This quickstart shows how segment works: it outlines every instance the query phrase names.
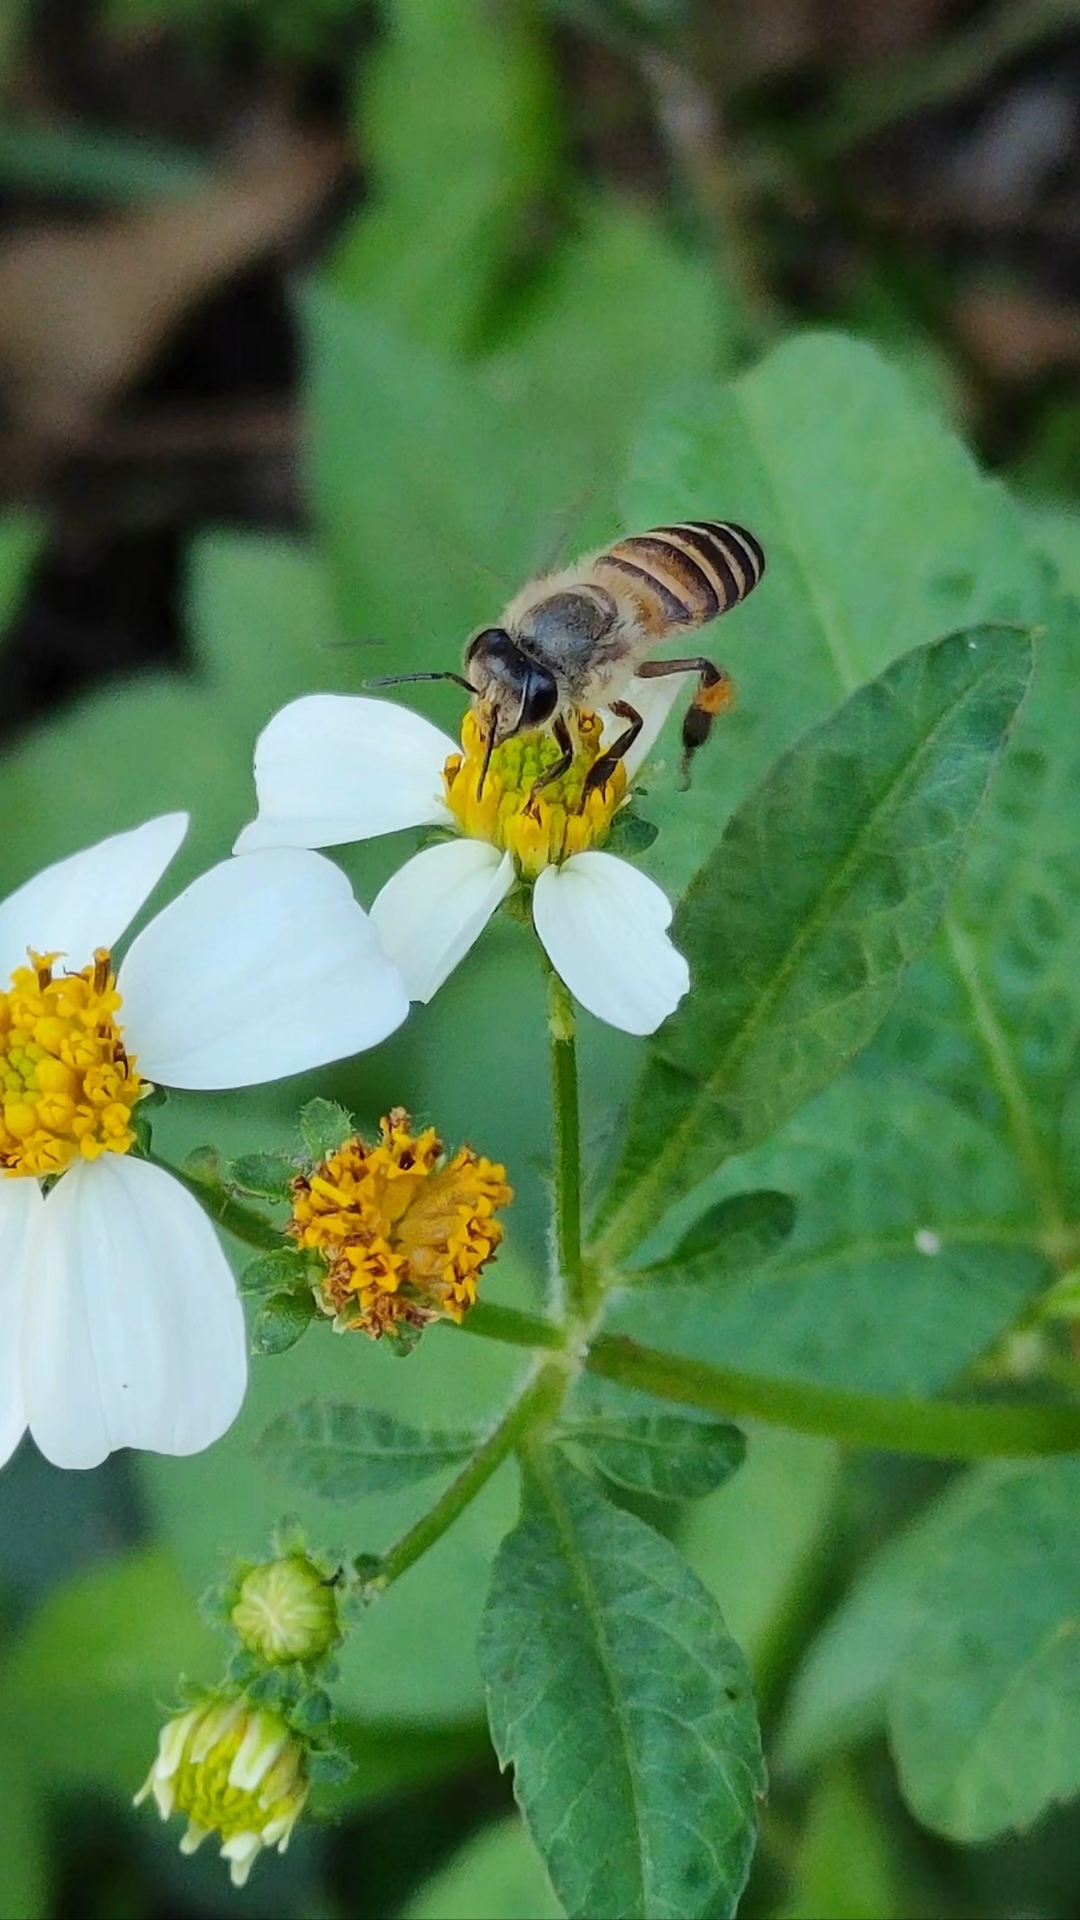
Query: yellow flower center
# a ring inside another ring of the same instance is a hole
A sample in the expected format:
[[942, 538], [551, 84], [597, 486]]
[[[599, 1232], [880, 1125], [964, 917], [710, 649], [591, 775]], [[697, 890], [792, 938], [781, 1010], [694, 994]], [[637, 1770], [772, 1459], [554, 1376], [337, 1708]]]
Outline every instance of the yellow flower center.
[[432, 1128], [413, 1136], [409, 1117], [400, 1107], [382, 1120], [380, 1143], [370, 1148], [355, 1136], [311, 1173], [293, 1182], [293, 1213], [286, 1229], [301, 1246], [319, 1251], [326, 1269], [315, 1297], [325, 1312], [334, 1315], [338, 1329], [361, 1328], [374, 1339], [445, 1316], [459, 1323], [476, 1299], [479, 1274], [502, 1240], [503, 1228], [493, 1215], [513, 1197], [503, 1169], [464, 1146], [448, 1164], [442, 1164], [443, 1146]]
[[58, 954], [29, 955], [32, 964], [16, 969], [7, 990], [0, 992], [0, 1169], [10, 1175], [48, 1176], [59, 1173], [80, 1157], [91, 1161], [105, 1152], [126, 1153], [133, 1144], [132, 1109], [146, 1088], [124, 1046], [116, 1016], [121, 1004], [109, 953], [99, 949], [91, 965], [76, 973], [52, 973]]
[[251, 1712], [236, 1703], [193, 1716], [171, 1784], [174, 1809], [185, 1814], [197, 1829], [219, 1833], [225, 1841], [241, 1834], [259, 1835], [266, 1844], [273, 1844], [284, 1828], [290, 1831], [307, 1797], [303, 1751], [283, 1720], [269, 1711]]
[[468, 711], [462, 725], [462, 754], [449, 756], [443, 771], [445, 798], [466, 836], [483, 839], [512, 854], [522, 875], [533, 880], [546, 866], [557, 864], [603, 840], [628, 788], [625, 769], [619, 762], [607, 782], [585, 794], [585, 781], [601, 750], [601, 720], [587, 711], [577, 715], [578, 745], [571, 768], [536, 792], [536, 783], [561, 757], [556, 740], [544, 731], [518, 733], [495, 749], [479, 792], [486, 743], [475, 713]]
[[157, 1757], [133, 1804], [139, 1805], [152, 1794], [163, 1821], [178, 1811], [188, 1816], [188, 1828], [180, 1843], [181, 1853], [194, 1853], [211, 1832], [221, 1835], [221, 1856], [229, 1861], [232, 1885], [242, 1887], [260, 1850], [273, 1846], [284, 1852], [309, 1794], [306, 1747], [275, 1710], [252, 1708], [245, 1699], [216, 1697], [170, 1720], [161, 1731]]

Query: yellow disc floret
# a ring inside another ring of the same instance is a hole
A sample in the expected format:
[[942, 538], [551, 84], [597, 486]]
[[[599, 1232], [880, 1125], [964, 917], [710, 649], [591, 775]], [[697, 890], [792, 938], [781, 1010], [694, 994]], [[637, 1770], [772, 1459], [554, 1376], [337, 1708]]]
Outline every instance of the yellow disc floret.
[[556, 762], [561, 751], [553, 737], [541, 731], [521, 732], [494, 749], [480, 790], [486, 744], [477, 717], [469, 710], [462, 725], [462, 754], [449, 757], [442, 772], [446, 801], [468, 837], [484, 839], [513, 854], [521, 874], [533, 880], [546, 866], [557, 864], [603, 840], [627, 791], [627, 776], [620, 762], [604, 783], [586, 794], [585, 781], [601, 750], [601, 720], [589, 711], [577, 714], [577, 746], [572, 764], [564, 774], [537, 790], [537, 783]]
[[171, 1720], [160, 1733], [158, 1757], [134, 1804], [138, 1805], [152, 1793], [163, 1820], [176, 1811], [189, 1818], [180, 1851], [192, 1853], [211, 1832], [221, 1836], [221, 1856], [229, 1861], [232, 1884], [243, 1887], [257, 1853], [273, 1845], [283, 1853], [309, 1794], [305, 1747], [276, 1712], [251, 1707], [244, 1699], [217, 1697]]
[[100, 949], [91, 965], [78, 972], [53, 974], [59, 954], [29, 955], [31, 964], [16, 969], [6, 991], [0, 991], [0, 1169], [10, 1175], [54, 1176], [79, 1158], [93, 1160], [105, 1152], [126, 1153], [133, 1143], [132, 1110], [146, 1088], [125, 1048], [116, 1016], [121, 1004], [109, 953]]
[[464, 1147], [445, 1164], [442, 1143], [431, 1128], [413, 1136], [409, 1115], [399, 1107], [381, 1121], [381, 1140], [370, 1148], [357, 1136], [348, 1141], [311, 1173], [293, 1182], [293, 1213], [286, 1229], [301, 1247], [319, 1252], [322, 1268], [315, 1300], [341, 1330], [359, 1328], [375, 1338], [445, 1316], [459, 1323], [476, 1298], [479, 1274], [501, 1241], [503, 1230], [494, 1213], [513, 1198], [502, 1167]]

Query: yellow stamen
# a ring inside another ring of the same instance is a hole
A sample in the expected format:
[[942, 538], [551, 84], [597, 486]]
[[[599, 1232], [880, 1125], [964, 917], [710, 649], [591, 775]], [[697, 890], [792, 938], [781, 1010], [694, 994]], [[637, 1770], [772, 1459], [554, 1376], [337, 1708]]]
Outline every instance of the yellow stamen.
[[578, 743], [573, 762], [568, 771], [535, 793], [537, 780], [557, 761], [560, 749], [552, 736], [539, 730], [518, 734], [495, 749], [479, 792], [486, 740], [474, 712], [468, 711], [462, 725], [463, 754], [448, 757], [443, 773], [446, 800], [467, 836], [486, 840], [512, 853], [522, 875], [534, 879], [548, 865], [557, 864], [603, 840], [628, 788], [625, 770], [619, 762], [606, 782], [586, 795], [584, 783], [601, 750], [601, 722], [598, 716], [584, 711], [577, 716]]
[[92, 964], [76, 973], [53, 975], [57, 954], [29, 954], [30, 964], [15, 970], [7, 990], [0, 992], [0, 1168], [8, 1175], [54, 1176], [79, 1158], [93, 1160], [105, 1152], [126, 1153], [133, 1144], [132, 1109], [146, 1089], [125, 1046], [116, 1016], [121, 1004], [108, 951], [97, 950]]
[[375, 1338], [445, 1316], [459, 1323], [476, 1299], [479, 1274], [502, 1240], [503, 1228], [493, 1215], [513, 1197], [503, 1168], [464, 1147], [444, 1166], [442, 1143], [430, 1127], [414, 1137], [408, 1115], [399, 1107], [381, 1121], [381, 1141], [371, 1148], [354, 1136], [309, 1176], [300, 1176], [293, 1182], [293, 1213], [286, 1229], [301, 1247], [319, 1251], [325, 1268], [316, 1292], [317, 1302], [341, 1330], [359, 1328]]

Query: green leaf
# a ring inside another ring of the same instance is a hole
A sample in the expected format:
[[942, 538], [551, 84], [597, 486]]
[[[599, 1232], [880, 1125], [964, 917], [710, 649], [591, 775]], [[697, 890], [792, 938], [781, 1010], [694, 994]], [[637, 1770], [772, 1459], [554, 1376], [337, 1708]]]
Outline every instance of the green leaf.
[[[624, 523], [607, 492], [624, 475], [630, 439], [638, 433], [643, 409], [684, 381], [710, 378], [730, 357], [738, 319], [721, 280], [700, 251], [678, 242], [665, 224], [621, 198], [596, 197], [579, 205], [574, 226], [526, 291], [486, 369], [493, 387], [526, 401], [535, 434], [555, 426], [565, 439], [570, 475], [560, 499], [563, 515], [575, 505], [601, 542]], [[604, 487], [604, 518], [586, 512], [590, 470], [592, 487]], [[566, 523], [565, 540], [582, 551], [594, 536]], [[662, 334], [665, 352], [658, 356], [655, 343]]]
[[1045, 570], [1031, 551], [1020, 515], [1002, 488], [979, 473], [970, 453], [915, 396], [904, 377], [863, 342], [837, 334], [802, 332], [766, 356], [753, 371], [730, 386], [703, 385], [656, 409], [640, 438], [622, 503], [621, 525], [633, 529], [721, 514], [751, 528], [764, 545], [769, 569], [759, 589], [703, 638], [735, 675], [738, 709], [716, 727], [716, 745], [697, 754], [690, 792], [677, 791], [677, 751], [650, 781], [650, 810], [663, 826], [652, 868], [673, 896], [683, 891], [722, 822], [784, 750], [856, 688], [909, 649], [961, 627], [999, 621], [1042, 624], [1048, 616]]
[[462, 0], [451, 10], [439, 0], [395, 0], [387, 37], [362, 66], [358, 117], [373, 176], [373, 200], [358, 216], [339, 252], [334, 272], [339, 287], [352, 298], [368, 302], [424, 341], [457, 350], [477, 346], [519, 244], [528, 210], [549, 182], [557, 149], [552, 78], [534, 13], [517, 0], [493, 10], [481, 0]]
[[1062, 588], [1076, 601], [1080, 601], [1080, 516], [1075, 507], [1058, 504], [1023, 504], [1025, 518], [1033, 541], [1053, 564]]
[[314, 1162], [319, 1163], [336, 1151], [355, 1134], [356, 1129], [354, 1117], [338, 1103], [321, 1098], [315, 1098], [304, 1105], [299, 1116], [300, 1133], [306, 1149]]
[[345, 1809], [385, 1800], [390, 1793], [423, 1785], [490, 1764], [490, 1742], [484, 1721], [426, 1729], [413, 1719], [392, 1719], [384, 1723], [347, 1717], [335, 1720], [335, 1734], [349, 1752], [353, 1771], [329, 1793], [324, 1787], [317, 1799], [317, 1813], [322, 1817], [333, 1817]]
[[249, 1337], [251, 1353], [262, 1356], [277, 1355], [286, 1352], [299, 1341], [315, 1316], [314, 1302], [308, 1293], [283, 1292], [271, 1295], [257, 1310], [251, 1324]]
[[840, 1451], [833, 1443], [768, 1428], [750, 1432], [745, 1466], [715, 1494], [687, 1512], [679, 1537], [690, 1564], [717, 1599], [730, 1630], [750, 1662], [759, 1696], [768, 1699], [774, 1686], [791, 1665], [793, 1634], [799, 1631], [807, 1593], [814, 1593], [821, 1547], [833, 1527], [840, 1475]]
[[[565, 501], [566, 461], [558, 433], [539, 440], [525, 411], [495, 396], [477, 371], [462, 371], [413, 346], [374, 312], [352, 307], [324, 280], [309, 288], [304, 299], [314, 492], [325, 551], [332, 567], [344, 629], [361, 643], [351, 655], [355, 680], [385, 672], [458, 668], [468, 632], [495, 613], [519, 581], [535, 571], [540, 551], [550, 542], [549, 513]], [[455, 732], [461, 695], [415, 689], [409, 704], [430, 709]]]
[[[492, 618], [526, 578], [609, 537], [618, 523], [611, 494], [642, 407], [682, 379], [706, 376], [716, 360], [719, 308], [713, 275], [693, 255], [672, 244], [660, 226], [614, 203], [584, 208], [578, 228], [540, 274], [497, 355], [463, 366], [412, 345], [378, 310], [345, 300], [327, 276], [309, 288], [303, 306], [315, 505], [346, 631], [364, 646], [350, 655], [355, 678], [398, 670], [437, 670], [458, 666], [469, 630]], [[409, 700], [455, 732], [462, 708], [459, 695], [416, 687]]]
[[584, 1374], [577, 1382], [559, 1420], [558, 1435], [581, 1445], [600, 1472], [618, 1485], [663, 1499], [697, 1499], [716, 1490], [742, 1463], [746, 1442], [740, 1429], [720, 1422], [664, 1411], [662, 1403], [645, 1394]]
[[209, 1680], [221, 1662], [217, 1640], [199, 1620], [195, 1595], [183, 1584], [171, 1553], [157, 1547], [125, 1556], [77, 1575], [43, 1603], [25, 1633], [7, 1650], [0, 1710], [18, 1730], [18, 1749], [28, 1767], [62, 1783], [94, 1784], [129, 1800], [154, 1759], [158, 1730], [174, 1698], [180, 1673]]
[[[837, 337], [804, 335], [784, 345], [726, 393], [707, 392], [664, 410], [646, 430], [625, 502], [625, 523], [638, 526], [721, 511], [753, 528], [766, 547], [770, 567], [760, 590], [723, 622], [718, 652], [735, 675], [741, 702], [724, 729], [724, 751], [699, 754], [691, 793], [675, 794], [673, 775], [650, 780], [650, 811], [663, 825], [652, 868], [674, 893], [685, 884], [712, 832], [795, 734], [902, 650], [953, 625], [1016, 618], [1041, 628], [1036, 679], [975, 832], [944, 927], [930, 954], [916, 963], [873, 1049], [874, 1060], [927, 1078], [1010, 1140], [1045, 1227], [1069, 1220], [1080, 1157], [1080, 1103], [1070, 1091], [1080, 1026], [1080, 896], [1072, 886], [1071, 820], [1079, 771], [1069, 715], [1080, 668], [1080, 626], [1048, 589], [1047, 569], [1029, 541], [1027, 520], [999, 486], [979, 474], [966, 450], [918, 403], [904, 380], [862, 344]], [[1076, 515], [1054, 529], [1051, 545], [1066, 580], [1080, 579]], [[719, 506], [716, 475], [727, 475]]]
[[223, 1190], [225, 1184], [225, 1171], [221, 1154], [218, 1148], [212, 1145], [202, 1145], [185, 1154], [183, 1162], [184, 1170], [203, 1185]]
[[3, 1739], [3, 1750], [0, 1754], [0, 1829], [5, 1837], [0, 1853], [0, 1913], [15, 1920], [28, 1920], [52, 1910], [51, 1871], [54, 1855], [49, 1843], [46, 1793], [27, 1766], [24, 1729], [17, 1724], [4, 1728], [0, 1709], [0, 1735]]
[[240, 1290], [246, 1294], [286, 1294], [297, 1290], [305, 1278], [306, 1270], [303, 1257], [296, 1246], [283, 1246], [252, 1258], [243, 1268], [239, 1278]]
[[30, 574], [43, 545], [45, 529], [43, 523], [35, 516], [12, 510], [0, 513], [0, 639], [20, 608], [29, 582]]
[[662, 1211], [730, 1156], [764, 1138], [870, 1039], [897, 995], [905, 970], [930, 939], [1031, 669], [1031, 642], [1019, 629], [983, 628], [953, 635], [905, 656], [782, 757], [736, 814], [678, 910], [672, 936], [689, 961], [695, 990], [655, 1037], [634, 1103], [624, 1158], [601, 1214], [602, 1244], [609, 1257], [634, 1245]]
[[[779, 1744], [781, 1765], [801, 1771], [878, 1734], [885, 1724], [887, 1695], [893, 1674], [899, 1670], [925, 1612], [924, 1588], [939, 1560], [949, 1552], [951, 1540], [996, 1499], [1002, 1469], [996, 1465], [963, 1474], [870, 1558], [803, 1660], [788, 1699]], [[1027, 1467], [1005, 1471], [1031, 1472]]]
[[984, 1497], [956, 1526], [919, 1583], [919, 1623], [892, 1675], [888, 1693], [888, 1723], [903, 1792], [922, 1822], [964, 1843], [982, 1843], [1012, 1828], [1027, 1828], [1050, 1806], [1080, 1793], [1080, 1542], [1076, 1521], [1080, 1505], [1080, 1459], [1065, 1458], [1001, 1472], [985, 1482]]
[[289, 1198], [296, 1167], [286, 1155], [278, 1153], [255, 1153], [242, 1156], [230, 1163], [230, 1177], [244, 1192], [272, 1200], [285, 1200]]
[[642, 1275], [643, 1284], [612, 1300], [606, 1325], [642, 1342], [758, 1373], [875, 1393], [931, 1394], [947, 1386], [1009, 1326], [1047, 1282], [1051, 1271], [1020, 1171], [1007, 1147], [985, 1126], [938, 1093], [903, 1076], [855, 1072], [818, 1096], [765, 1145], [731, 1162], [681, 1210], [676, 1237], [688, 1210], [727, 1188], [785, 1187], [798, 1205], [794, 1231], [767, 1263], [715, 1293], [672, 1289], [662, 1267]]
[[1080, 1041], [1080, 889], [1076, 884], [1073, 822], [1080, 772], [1080, 753], [1069, 713], [1080, 670], [1080, 618], [1073, 603], [1049, 601], [1037, 650], [1038, 674], [972, 842], [970, 856], [937, 942], [911, 974], [904, 996], [874, 1045], [877, 1063], [927, 1077], [1008, 1139], [1043, 1227], [1051, 1232], [1076, 1217], [1076, 1194], [1080, 1176], [1080, 1101], [1077, 1097], [1076, 1057]]
[[792, 1892], [781, 1910], [779, 1920], [820, 1920], [824, 1914], [832, 1920], [906, 1920], [911, 1911], [910, 1896], [900, 1882], [887, 1825], [850, 1762], [835, 1762], [825, 1771], [813, 1789], [795, 1859]]
[[335, 1747], [318, 1749], [310, 1753], [308, 1765], [310, 1777], [313, 1783], [321, 1786], [342, 1784], [349, 1779], [353, 1764], [349, 1754]]
[[746, 1669], [714, 1603], [672, 1546], [633, 1516], [610, 1506], [588, 1480], [554, 1454], [526, 1465], [522, 1519], [497, 1556], [479, 1650], [496, 1750], [502, 1765], [515, 1767], [515, 1793], [558, 1895], [571, 1917], [610, 1914], [638, 1920], [660, 1913], [677, 1917], [732, 1915], [744, 1885], [753, 1849], [756, 1797], [765, 1786], [758, 1734]]
[[194, 153], [145, 138], [124, 137], [88, 127], [53, 125], [25, 120], [0, 124], [0, 180], [6, 189], [21, 188], [43, 195], [68, 195], [126, 206], [163, 198], [181, 198], [205, 191], [212, 176], [209, 167]]
[[617, 812], [604, 845], [606, 851], [628, 859], [647, 850], [657, 838], [660, 829], [634, 811], [633, 806], [625, 806]]
[[731, 1195], [707, 1210], [666, 1258], [623, 1275], [627, 1284], [662, 1284], [667, 1287], [717, 1287], [742, 1277], [773, 1256], [792, 1232], [796, 1216], [795, 1202], [787, 1193], [765, 1190]]
[[519, 1818], [507, 1818], [475, 1834], [442, 1870], [433, 1876], [405, 1910], [404, 1920], [507, 1920], [508, 1915], [528, 1915], [530, 1920], [560, 1920], [563, 1910], [555, 1899], [538, 1856]]
[[354, 1499], [357, 1495], [391, 1492], [416, 1484], [467, 1460], [483, 1439], [482, 1431], [446, 1431], [414, 1428], [381, 1411], [349, 1404], [312, 1400], [277, 1416], [264, 1429], [254, 1448], [264, 1466], [325, 1499]]

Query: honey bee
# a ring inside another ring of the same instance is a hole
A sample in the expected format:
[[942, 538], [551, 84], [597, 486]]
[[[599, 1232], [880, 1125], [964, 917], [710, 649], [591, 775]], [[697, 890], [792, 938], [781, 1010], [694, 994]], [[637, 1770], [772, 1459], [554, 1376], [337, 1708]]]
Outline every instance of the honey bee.
[[402, 676], [411, 679], [452, 679], [469, 691], [487, 744], [480, 787], [494, 748], [523, 730], [550, 727], [561, 753], [537, 783], [537, 788], [559, 778], [571, 765], [575, 751], [573, 725], [577, 711], [605, 706], [627, 724], [589, 769], [585, 793], [605, 783], [640, 733], [643, 718], [623, 695], [631, 679], [695, 673], [699, 682], [682, 727], [684, 784], [693, 754], [707, 741], [715, 716], [733, 703], [733, 685], [727, 671], [701, 655], [658, 661], [646, 657], [653, 646], [704, 626], [743, 600], [762, 579], [766, 558], [756, 538], [742, 527], [721, 520], [678, 523], [624, 538], [564, 569], [532, 580], [508, 604], [497, 625], [478, 630], [466, 647], [463, 672]]

